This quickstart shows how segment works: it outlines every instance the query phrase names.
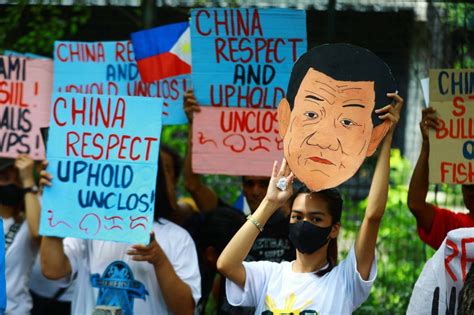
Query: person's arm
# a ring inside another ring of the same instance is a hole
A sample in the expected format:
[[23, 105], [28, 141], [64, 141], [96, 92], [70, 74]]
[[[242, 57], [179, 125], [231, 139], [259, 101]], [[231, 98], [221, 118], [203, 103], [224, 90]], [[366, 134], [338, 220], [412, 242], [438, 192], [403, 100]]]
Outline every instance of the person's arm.
[[[69, 260], [64, 251], [63, 242], [62, 238], [43, 236], [42, 239], [40, 249], [40, 255], [41, 271], [46, 278], [54, 280], [60, 279], [70, 275], [72, 272], [72, 268]], [[40, 184], [41, 189], [44, 185], [51, 186], [52, 176], [44, 170], [39, 174], [41, 175]]]
[[394, 106], [390, 105], [376, 111], [380, 118], [391, 122], [392, 126], [385, 137], [382, 144], [371, 185], [368, 197], [368, 204], [363, 221], [358, 234], [355, 244], [355, 253], [357, 264], [357, 269], [359, 273], [364, 280], [368, 280], [371, 268], [375, 255], [375, 249], [379, 228], [385, 209], [387, 201], [389, 185], [390, 163], [390, 151], [395, 127], [400, 117], [400, 113], [403, 103], [403, 99], [396, 94], [391, 93], [387, 94], [397, 102]]
[[136, 245], [132, 246], [132, 250], [128, 251], [128, 254], [131, 255], [133, 260], [138, 261], [146, 261], [153, 265], [158, 283], [166, 304], [172, 314], [193, 314], [195, 305], [191, 289], [176, 273], [172, 265], [159, 245], [154, 238], [154, 233], [152, 233], [150, 244], [146, 246], [142, 245]]
[[188, 139], [186, 157], [185, 157], [183, 174], [184, 176], [184, 184], [185, 188], [191, 195], [200, 211], [206, 213], [216, 208], [218, 204], [218, 198], [216, 193], [210, 188], [202, 182], [200, 175], [194, 173], [192, 169], [192, 130], [194, 113], [200, 112], [200, 108], [194, 95], [192, 90], [190, 90], [185, 93], [184, 100], [184, 109], [188, 118], [189, 124]]
[[[37, 241], [41, 240], [39, 233], [40, 211], [40, 205], [37, 193], [32, 191], [28, 191], [24, 197], [26, 218], [28, 226], [30, 232], [32, 237]], [[15, 166], [18, 170], [20, 181], [23, 189], [35, 187], [35, 183], [33, 173], [34, 165], [34, 161], [27, 155], [22, 154], [18, 156], [15, 162]]]
[[[243, 263], [258, 235], [260, 231], [252, 221], [248, 221], [241, 227], [222, 252], [217, 262], [217, 268], [220, 273], [243, 289], [245, 285], [246, 273]], [[255, 212], [252, 214], [252, 218], [263, 226], [279, 207], [285, 203], [292, 194], [292, 185], [293, 175], [290, 171], [284, 159], [279, 172], [277, 172], [277, 162], [274, 162], [271, 180], [270, 180], [266, 196]], [[281, 177], [286, 177], [287, 185], [288, 189], [281, 191], [276, 186], [277, 182]]]
[[426, 197], [428, 192], [429, 182], [429, 154], [430, 148], [428, 132], [429, 132], [429, 128], [437, 128], [438, 124], [436, 116], [436, 111], [430, 107], [422, 110], [422, 120], [420, 123], [420, 128], [423, 140], [420, 155], [411, 178], [408, 193], [408, 206], [410, 210], [415, 217], [419, 227], [426, 231], [430, 231], [434, 218], [434, 208], [432, 204], [426, 202]]
[[72, 274], [72, 268], [68, 257], [64, 254], [63, 239], [54, 237], [44, 236], [42, 239], [40, 249], [40, 256], [41, 270], [44, 276], [49, 279], [54, 280], [61, 279]]

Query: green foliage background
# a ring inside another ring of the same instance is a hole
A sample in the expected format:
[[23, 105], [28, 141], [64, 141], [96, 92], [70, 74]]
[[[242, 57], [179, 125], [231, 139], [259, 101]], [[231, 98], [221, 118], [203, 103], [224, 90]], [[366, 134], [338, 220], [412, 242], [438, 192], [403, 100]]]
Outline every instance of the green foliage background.
[[[393, 150], [391, 158], [391, 186], [387, 208], [381, 227], [377, 244], [378, 274], [369, 299], [357, 310], [355, 314], [405, 314], [413, 286], [427, 260], [434, 252], [420, 241], [416, 229], [416, 222], [406, 205], [409, 177], [413, 168], [400, 154], [399, 150]], [[81, 5], [78, 1], [73, 7], [72, 14], [65, 18], [60, 6], [46, 5], [28, 6], [26, 0], [19, 0], [12, 6], [3, 7], [0, 16], [0, 50], [8, 49], [51, 56], [55, 40], [74, 38], [82, 26], [89, 21], [91, 14], [90, 7]], [[342, 234], [339, 238], [340, 248], [340, 259], [345, 257], [355, 238], [365, 211], [367, 200], [354, 201], [351, 197], [351, 190], [343, 188], [345, 202]], [[202, 177], [204, 181], [215, 190], [222, 199], [232, 203], [240, 193], [240, 179], [236, 177], [211, 175]], [[466, 19], [468, 12], [472, 18], [473, 4], [456, 5], [447, 3], [446, 7], [448, 11], [446, 24], [450, 27], [449, 32], [466, 26], [466, 23], [472, 23], [472, 19]], [[162, 141], [175, 149], [184, 157], [188, 130], [188, 126], [168, 126], [163, 129]], [[461, 54], [454, 63], [454, 67], [465, 67], [474, 65], [472, 57], [472, 45], [467, 38], [462, 38], [460, 50]], [[444, 204], [457, 203], [460, 199], [459, 188], [446, 185], [439, 189], [445, 191], [451, 200], [444, 200]], [[181, 196], [186, 194], [181, 182], [178, 189]], [[369, 160], [367, 166], [374, 164]]]

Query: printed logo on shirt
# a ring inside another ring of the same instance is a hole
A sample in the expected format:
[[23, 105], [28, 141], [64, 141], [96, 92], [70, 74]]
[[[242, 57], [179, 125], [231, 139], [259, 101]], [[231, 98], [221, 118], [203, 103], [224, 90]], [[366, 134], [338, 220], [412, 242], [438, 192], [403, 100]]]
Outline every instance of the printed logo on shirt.
[[266, 297], [265, 302], [267, 310], [261, 313], [264, 315], [291, 315], [318, 315], [317, 311], [311, 310], [303, 310], [308, 306], [312, 304], [312, 300], [310, 300], [305, 303], [301, 307], [297, 308], [295, 307], [296, 301], [296, 297], [293, 292], [289, 297], [285, 298], [284, 307], [280, 309], [272, 298], [268, 294]]
[[123, 315], [133, 315], [134, 301], [135, 298], [139, 298], [145, 300], [148, 293], [143, 283], [136, 280], [130, 267], [124, 261], [114, 261], [106, 268], [101, 278], [99, 274], [93, 274], [91, 277], [92, 286], [99, 289], [99, 292], [96, 305], [117, 306], [121, 308]]

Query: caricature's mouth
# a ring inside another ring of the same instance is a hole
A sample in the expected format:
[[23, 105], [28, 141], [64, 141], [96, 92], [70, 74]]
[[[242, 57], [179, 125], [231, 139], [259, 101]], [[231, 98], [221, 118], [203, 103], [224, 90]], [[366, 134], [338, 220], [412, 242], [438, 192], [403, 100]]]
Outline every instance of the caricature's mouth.
[[310, 157], [309, 159], [315, 162], [328, 165], [335, 165], [335, 164], [328, 160], [323, 158], [317, 157]]

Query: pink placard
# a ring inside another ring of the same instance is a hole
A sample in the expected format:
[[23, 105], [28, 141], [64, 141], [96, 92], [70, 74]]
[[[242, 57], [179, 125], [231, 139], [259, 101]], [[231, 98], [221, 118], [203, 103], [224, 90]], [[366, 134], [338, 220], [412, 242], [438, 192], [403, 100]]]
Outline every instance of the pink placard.
[[45, 147], [41, 138], [40, 128], [49, 126], [49, 111], [52, 89], [52, 59], [32, 59], [14, 56], [0, 56], [0, 157], [8, 157], [15, 158], [19, 154], [24, 153], [28, 154], [35, 160], [45, 159]]
[[269, 109], [225, 108], [200, 107], [202, 112], [195, 114], [193, 128], [192, 167], [195, 173], [208, 174], [217, 174], [251, 176], [270, 176], [274, 160], [282, 161], [283, 155], [283, 143], [278, 131], [277, 111]]

